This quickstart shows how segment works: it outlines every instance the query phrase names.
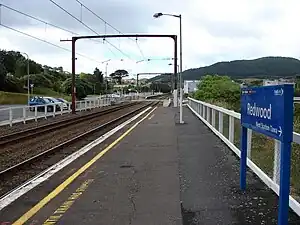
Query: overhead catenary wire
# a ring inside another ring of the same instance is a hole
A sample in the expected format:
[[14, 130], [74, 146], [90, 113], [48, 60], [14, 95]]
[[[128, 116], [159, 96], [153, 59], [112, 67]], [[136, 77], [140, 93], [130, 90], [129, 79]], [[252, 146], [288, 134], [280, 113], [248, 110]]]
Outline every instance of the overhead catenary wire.
[[[106, 26], [108, 26], [120, 34], [125, 34], [118, 29], [109, 23], [101, 17], [88, 7], [80, 1], [79, 0], [75, 0], [79, 5], [80, 3], [81, 8], [83, 7], [91, 13], [100, 20], [104, 23], [105, 27], [105, 34], [106, 32]], [[128, 39], [135, 42], [143, 58], [145, 58], [145, 57], [137, 41], [137, 37], [135, 41], [133, 38], [128, 37]]]
[[[34, 39], [45, 43], [61, 49], [69, 52], [73, 52], [71, 50], [58, 45], [48, 41], [44, 40], [40, 38], [24, 32], [11, 27], [3, 24], [2, 22], [0, 25], [0, 26], [4, 27], [8, 29], [24, 35]], [[76, 55], [78, 55], [82, 57], [86, 58], [92, 61], [94, 61], [98, 63], [100, 63], [100, 61], [98, 61], [85, 55], [80, 53], [76, 53]]]
[[136, 39], [136, 43], [139, 50], [141, 54], [143, 59], [146, 60], [146, 59], [137, 41], [137, 37]]
[[[106, 27], [106, 25], [108, 26], [120, 34], [125, 34], [118, 29], [112, 25], [102, 18], [92, 10], [81, 2], [82, 1], [76, 0], [74, 0], [82, 6], [80, 7], [83, 7], [89, 11], [91, 13], [105, 24]], [[133, 41], [135, 41], [135, 40], [129, 37], [127, 38]]]
[[[46, 21], [36, 17], [28, 14], [21, 11], [8, 6], [3, 4], [0, 4], [0, 10], [2, 5], [3, 9], [4, 8], [8, 9], [12, 11], [20, 14], [27, 17], [37, 21], [45, 24], [45, 26], [50, 26], [60, 30], [64, 31], [73, 35], [79, 36], [81, 35], [77, 33], [68, 29], [61, 27], [52, 23], [50, 23]], [[102, 44], [104, 44], [101, 41], [92, 39], [88, 39], [88, 40]], [[1, 16], [0, 19], [1, 21]]]
[[[77, 33], [68, 29], [64, 28], [48, 22], [44, 20], [38, 18], [23, 12], [19, 10], [15, 9], [3, 4], [0, 4], [0, 8], [1, 10], [1, 6], [12, 11], [20, 14], [27, 17], [40, 22], [45, 24], [45, 28], [48, 25], [58, 29], [69, 33], [73, 35], [79, 36], [81, 35]], [[88, 39], [88, 40], [99, 43], [104, 44], [101, 41], [92, 39]], [[117, 55], [108, 47], [110, 46], [106, 46], [111, 53], [115, 56]]]
[[0, 6], [4, 7], [5, 8], [15, 12], [32, 19], [40, 22], [51, 26], [64, 31], [72, 34], [77, 35], [79, 35], [72, 31], [56, 25], [40, 19], [31, 15], [28, 14], [21, 11], [8, 6], [3, 4], [0, 4]]
[[[75, 16], [68, 11], [64, 8], [58, 4], [54, 1], [52, 0], [48, 0], [52, 3], [66, 13], [80, 23], [88, 29], [94, 33], [98, 35], [100, 35], [100, 34], [85, 23], [81, 21]], [[106, 42], [121, 53], [128, 58], [131, 59], [131, 57], [113, 44], [106, 40], [105, 40]]]

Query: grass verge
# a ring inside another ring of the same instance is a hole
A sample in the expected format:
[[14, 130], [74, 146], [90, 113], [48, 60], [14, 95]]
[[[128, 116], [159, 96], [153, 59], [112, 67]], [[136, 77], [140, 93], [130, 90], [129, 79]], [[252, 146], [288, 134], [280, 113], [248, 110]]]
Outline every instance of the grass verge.
[[[0, 91], [0, 105], [20, 104], [27, 104], [27, 100], [28, 98], [27, 94], [23, 93], [19, 93], [5, 92]], [[60, 97], [66, 99], [67, 101], [71, 101], [71, 96], [63, 95], [65, 94], [58, 93], [50, 89], [46, 88], [36, 88], [34, 89], [34, 93], [33, 95], [47, 96], [56, 97]]]

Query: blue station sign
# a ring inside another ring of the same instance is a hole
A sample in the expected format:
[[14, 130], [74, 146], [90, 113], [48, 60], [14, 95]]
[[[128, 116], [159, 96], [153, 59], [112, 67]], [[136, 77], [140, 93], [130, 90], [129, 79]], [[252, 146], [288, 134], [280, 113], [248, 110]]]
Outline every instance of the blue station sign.
[[293, 85], [289, 84], [283, 84], [285, 85], [267, 86], [251, 88], [242, 88], [241, 105], [241, 125], [245, 127], [273, 138], [283, 142], [292, 142], [293, 134], [293, 100], [294, 92]]
[[290, 190], [290, 176], [291, 154], [291, 143], [293, 139], [293, 100], [294, 90], [293, 85], [289, 84], [283, 85], [267, 86], [252, 88], [243, 88], [241, 95], [241, 123], [242, 127], [241, 144], [240, 182], [241, 189], [245, 190], [246, 186], [247, 158], [247, 128], [251, 129], [258, 132], [278, 140], [281, 142], [280, 177], [279, 202], [278, 219], [278, 225], [288, 225], [289, 196]]

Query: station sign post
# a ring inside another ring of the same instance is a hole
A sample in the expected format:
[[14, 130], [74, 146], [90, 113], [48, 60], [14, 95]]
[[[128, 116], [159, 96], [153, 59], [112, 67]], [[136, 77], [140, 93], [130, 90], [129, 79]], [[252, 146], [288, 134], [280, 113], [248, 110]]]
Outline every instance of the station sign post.
[[293, 138], [293, 102], [294, 88], [292, 84], [283, 84], [285, 85], [268, 86], [248, 88], [242, 88], [241, 99], [241, 124], [242, 128], [241, 143], [240, 179], [240, 184], [241, 190], [246, 190], [247, 149], [247, 129], [251, 129], [257, 132], [278, 140], [281, 142], [280, 163], [280, 185], [279, 200], [278, 225], [288, 225], [289, 196], [290, 190], [290, 176], [291, 154], [291, 145]]

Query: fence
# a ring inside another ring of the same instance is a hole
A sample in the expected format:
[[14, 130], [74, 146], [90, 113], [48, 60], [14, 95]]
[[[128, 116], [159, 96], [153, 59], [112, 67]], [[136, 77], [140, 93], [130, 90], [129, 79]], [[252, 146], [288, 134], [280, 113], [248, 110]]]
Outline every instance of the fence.
[[[54, 116], [60, 115], [71, 112], [71, 103], [67, 104], [67, 108], [64, 108], [64, 103], [60, 103], [58, 104], [37, 105], [35, 106], [17, 106], [5, 108], [0, 108], [0, 126], [7, 125], [13, 126], [13, 124], [22, 122], [25, 123], [30, 120], [34, 120], [36, 121], [41, 118], [56, 117]], [[76, 111], [82, 111], [91, 110], [91, 109], [110, 105], [113, 99], [109, 98], [98, 98], [96, 99], [92, 99], [81, 101], [76, 101]], [[120, 102], [125, 99], [119, 99], [114, 102]], [[59, 105], [59, 109], [55, 106], [55, 105]]]
[[[188, 97], [188, 103], [187, 105], [195, 115], [205, 123], [239, 158], [240, 156], [239, 144], [240, 142], [240, 121], [241, 117], [240, 113], [194, 99]], [[247, 157], [247, 164], [250, 169], [270, 188], [279, 196], [280, 167], [280, 142], [274, 139], [274, 151], [270, 152], [266, 159], [260, 159], [264, 163], [259, 163], [259, 155], [252, 155], [253, 147], [252, 149], [253, 137], [259, 137], [256, 133], [248, 129]], [[294, 165], [295, 169], [292, 168], [292, 175], [295, 181], [290, 183], [292, 184], [291, 191], [293, 195], [290, 195], [289, 202], [290, 207], [300, 216], [300, 205], [296, 198], [299, 199], [297, 192], [299, 192], [299, 179], [300, 173], [298, 160]], [[293, 132], [293, 140], [294, 144], [300, 144], [300, 134]], [[300, 150], [297, 150], [293, 145], [293, 151], [299, 152]], [[261, 146], [255, 146], [256, 148], [261, 148]], [[296, 188], [292, 187], [294, 182]]]
[[[64, 108], [62, 107], [64, 103], [59, 103], [60, 109], [57, 110], [54, 106], [56, 104], [52, 104], [33, 106], [25, 106], [27, 105], [9, 107], [5, 108], [0, 108], [0, 126], [7, 125], [11, 126], [16, 123], [20, 123], [21, 122], [26, 123], [26, 121], [34, 120], [36, 121], [41, 118], [56, 117], [54, 116], [65, 114], [71, 112], [70, 105], [72, 104], [68, 103], [68, 108]], [[141, 99], [146, 99], [144, 98], [153, 94], [151, 93], [133, 93], [133, 94], [118, 96], [120, 97], [111, 97], [110, 95], [97, 97], [98, 96], [92, 96], [82, 101], [76, 101], [76, 111], [84, 111], [89, 110], [100, 107], [110, 105], [113, 103], [120, 103], [125, 101], [129, 101]], [[51, 110], [48, 109], [51, 108]]]

